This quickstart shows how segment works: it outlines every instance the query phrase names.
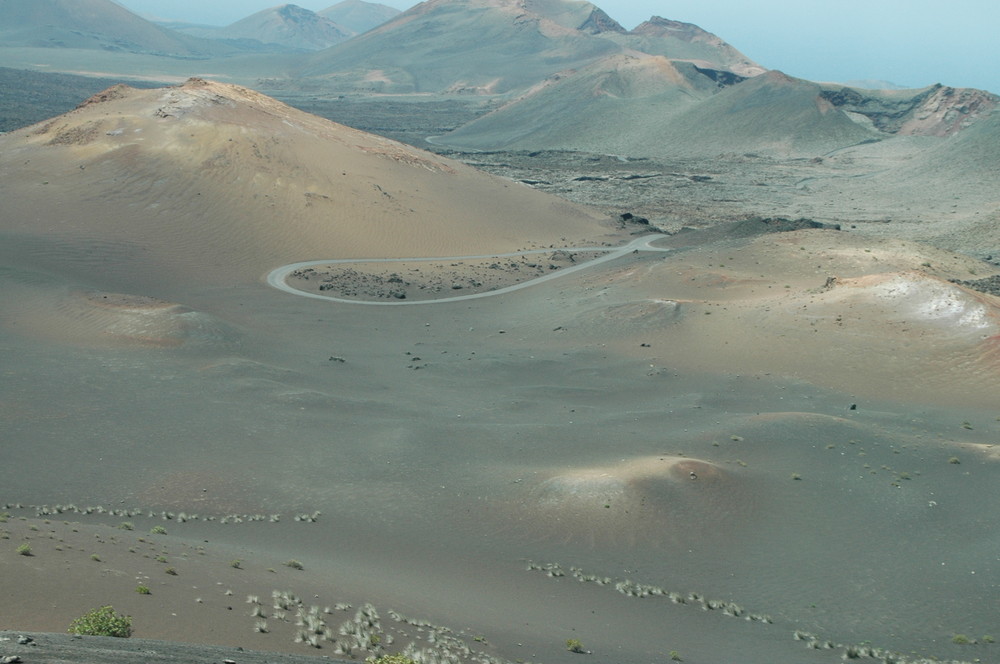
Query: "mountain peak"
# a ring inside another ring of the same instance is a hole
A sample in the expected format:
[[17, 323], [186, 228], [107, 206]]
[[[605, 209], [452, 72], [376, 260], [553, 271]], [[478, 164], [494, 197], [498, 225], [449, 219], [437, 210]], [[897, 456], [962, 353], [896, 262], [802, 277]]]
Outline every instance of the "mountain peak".
[[593, 34], [599, 34], [609, 32], [621, 33], [624, 34], [627, 30], [602, 10], [596, 7], [585, 22], [579, 26], [579, 30]]
[[343, 0], [343, 1], [326, 9], [319, 11], [318, 14], [333, 21], [343, 27], [359, 34], [366, 32], [390, 20], [401, 13], [398, 9], [383, 4], [358, 0]]
[[345, 40], [352, 36], [351, 31], [343, 28], [331, 20], [294, 4], [285, 4], [263, 10], [230, 25], [222, 30], [223, 37], [239, 39], [254, 39], [263, 43], [270, 43], [303, 50], [320, 50]]

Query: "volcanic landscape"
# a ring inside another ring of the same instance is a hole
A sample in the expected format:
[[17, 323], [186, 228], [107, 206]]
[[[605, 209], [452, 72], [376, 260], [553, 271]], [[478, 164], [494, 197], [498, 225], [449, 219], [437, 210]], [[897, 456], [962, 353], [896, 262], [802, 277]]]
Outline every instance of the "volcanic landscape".
[[[414, 662], [821, 663], [852, 659], [884, 663], [996, 662], [1000, 421], [1000, 98], [990, 92], [946, 87], [879, 91], [803, 81], [764, 67], [702, 28], [659, 18], [627, 31], [593, 4], [568, 0], [435, 0], [334, 31], [327, 24], [379, 7], [352, 0], [323, 16], [280, 8], [224, 33], [153, 24], [106, 0], [11, 0], [0, 7], [3, 108], [17, 107], [0, 138], [0, 597], [0, 656], [17, 661], [362, 661], [400, 652]], [[134, 639], [66, 636], [71, 620], [103, 604], [133, 617]], [[45, 104], [23, 91], [26, 77], [45, 87]], [[311, 24], [307, 42], [288, 22]]]

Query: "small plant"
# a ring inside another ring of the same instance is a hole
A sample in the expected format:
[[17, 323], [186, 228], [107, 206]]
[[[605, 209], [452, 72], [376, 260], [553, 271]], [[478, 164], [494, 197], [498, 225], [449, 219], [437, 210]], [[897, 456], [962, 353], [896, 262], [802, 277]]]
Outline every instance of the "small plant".
[[100, 557], [96, 554], [92, 554], [90, 557], [91, 560], [95, 562], [101, 562], [101, 561]]
[[385, 655], [378, 658], [369, 658], [364, 661], [368, 664], [417, 664], [414, 660], [408, 658], [401, 654], [396, 654], [392, 655]]
[[981, 640], [983, 643], [990, 644], [995, 643], [995, 638], [990, 635], [984, 635]]
[[1, 513], [0, 514], [0, 523], [6, 523], [8, 522], [10, 517], [9, 513], [5, 512]]
[[669, 654], [671, 660], [674, 661], [679, 661], [677, 662], [683, 661], [680, 655], [677, 650], [672, 650]]
[[151, 534], [162, 535], [167, 535], [167, 530], [163, 526], [157, 525], [150, 530]]
[[948, 463], [951, 464], [957, 465], [961, 463], [960, 459], [957, 457], [953, 456], [948, 459]]
[[791, 475], [791, 479], [794, 480], [798, 481], [802, 480], [802, 478], [800, 474], [796, 473], [792, 473]]
[[135, 592], [142, 595], [150, 595], [151, 591], [149, 587], [141, 584], [136, 587]]
[[162, 555], [158, 555], [155, 560], [158, 562], [162, 563], [166, 563], [167, 562], [167, 558], [166, 557]]
[[17, 554], [24, 556], [31, 556], [33, 555], [30, 544], [24, 543], [18, 546], [16, 550]]
[[297, 570], [304, 570], [304, 565], [299, 561], [294, 559], [290, 559], [283, 564], [288, 567]]
[[586, 652], [580, 640], [576, 639], [568, 639], [566, 642], [566, 647], [568, 651], [576, 653], [584, 653]]
[[102, 636], [124, 638], [130, 637], [132, 633], [132, 617], [122, 614], [116, 614], [111, 605], [95, 609], [74, 620], [69, 627], [68, 633], [89, 636]]
[[123, 530], [130, 531], [134, 530], [134, 523], [125, 521], [119, 524], [118, 528]]
[[237, 559], [230, 561], [230, 566], [235, 569], [241, 569], [242, 561], [243, 560]]
[[165, 573], [169, 575], [176, 576], [178, 575], [178, 573], [174, 567], [168, 567], [165, 569]]
[[973, 643], [973, 641], [967, 635], [963, 634], [954, 634], [951, 640], [953, 644], [965, 645]]

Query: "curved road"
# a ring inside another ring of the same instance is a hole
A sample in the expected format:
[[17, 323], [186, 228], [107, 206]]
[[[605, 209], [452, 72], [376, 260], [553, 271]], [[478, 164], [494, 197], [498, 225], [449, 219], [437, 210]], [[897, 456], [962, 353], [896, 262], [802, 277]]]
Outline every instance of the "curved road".
[[[513, 292], [612, 260], [633, 252], [668, 252], [672, 250], [654, 247], [652, 243], [667, 236], [663, 234], [652, 234], [638, 238], [627, 244], [617, 248], [599, 247], [575, 247], [553, 248], [494, 254], [444, 257], [384, 258], [358, 258], [305, 261], [282, 266], [267, 274], [267, 283], [274, 288], [299, 296], [348, 304], [383, 306], [425, 305], [476, 299]], [[303, 291], [289, 286], [285, 279], [294, 271], [315, 266], [360, 263], [378, 263], [489, 259], [549, 253], [556, 251], [568, 251], [607, 252], [603, 256], [520, 283], [491, 291], [429, 300], [400, 300], [386, 301], [354, 300]]]

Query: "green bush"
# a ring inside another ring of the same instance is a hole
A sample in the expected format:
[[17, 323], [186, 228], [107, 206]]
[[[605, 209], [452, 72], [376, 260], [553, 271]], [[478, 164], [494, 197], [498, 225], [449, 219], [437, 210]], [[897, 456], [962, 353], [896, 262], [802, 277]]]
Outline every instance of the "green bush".
[[578, 653], [584, 653], [585, 651], [582, 644], [580, 640], [576, 639], [567, 639], [566, 644], [567, 649], [571, 652]]
[[111, 605], [94, 609], [73, 621], [68, 629], [69, 633], [90, 636], [103, 636], [123, 638], [129, 638], [132, 633], [132, 617], [122, 614], [116, 614]]
[[167, 530], [163, 526], [157, 525], [152, 528], [150, 532], [153, 534], [167, 535]]
[[19, 555], [26, 556], [33, 556], [30, 544], [26, 543], [22, 543], [16, 550]]
[[394, 655], [387, 655], [377, 658], [369, 658], [364, 661], [369, 664], [417, 664], [414, 660], [408, 658], [400, 654]]
[[304, 570], [304, 565], [299, 561], [294, 559], [290, 559], [284, 563], [287, 567], [298, 570]]
[[151, 591], [149, 587], [144, 585], [138, 585], [135, 590], [138, 594], [147, 595], [151, 594]]

